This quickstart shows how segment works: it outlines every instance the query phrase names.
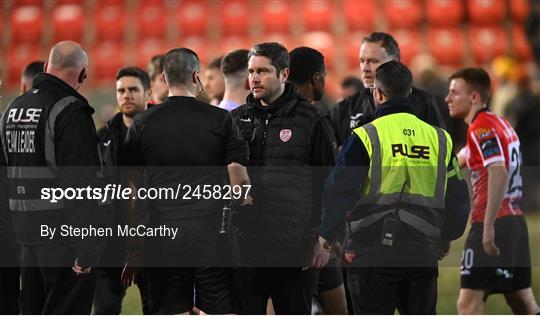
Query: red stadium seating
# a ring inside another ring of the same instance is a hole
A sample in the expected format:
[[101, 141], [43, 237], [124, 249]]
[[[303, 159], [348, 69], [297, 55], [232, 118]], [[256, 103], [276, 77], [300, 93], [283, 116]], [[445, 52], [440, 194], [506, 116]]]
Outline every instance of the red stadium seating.
[[260, 20], [262, 24], [263, 32], [289, 32], [291, 25], [292, 11], [291, 6], [289, 2], [285, 0], [270, 0], [268, 1], [264, 1], [259, 4], [260, 8]]
[[221, 37], [219, 42], [218, 53], [219, 55], [223, 55], [232, 50], [238, 49], [241, 48], [245, 48], [249, 49], [254, 44], [244, 37], [236, 36], [229, 36], [227, 37]]
[[11, 38], [11, 42], [31, 42], [35, 43], [41, 41], [44, 27], [44, 15], [42, 7], [37, 5], [25, 5], [14, 8], [11, 12], [10, 20]]
[[160, 38], [149, 38], [145, 39], [142, 39], [137, 42], [134, 50], [136, 54], [135, 58], [135, 62], [137, 66], [145, 70], [151, 58], [156, 55], [163, 54], [167, 53], [171, 48], [170, 45], [166, 45], [165, 41]]
[[458, 28], [440, 28], [436, 29], [429, 29], [427, 36], [428, 36], [428, 43], [430, 50], [430, 52], [439, 63], [445, 65], [458, 66], [463, 63], [465, 43], [463, 35]]
[[19, 86], [21, 74], [24, 67], [29, 63], [36, 60], [44, 60], [46, 56], [42, 56], [40, 51], [39, 46], [34, 43], [22, 43], [18, 44], [12, 44], [8, 46], [7, 57], [8, 62], [6, 63], [9, 80], [8, 85], [13, 87]]
[[17, 0], [12, 2], [14, 7], [18, 7], [32, 5], [42, 6], [43, 2], [43, 0]]
[[363, 30], [372, 31], [374, 27], [375, 6], [375, 2], [372, 0], [365, 0], [361, 1], [355, 0], [344, 0], [343, 3], [343, 13], [345, 17], [345, 21], [350, 31]]
[[524, 21], [527, 17], [531, 9], [529, 3], [529, 1], [525, 0], [511, 0], [513, 1], [509, 1], [510, 13], [512, 20], [517, 21], [515, 22], [520, 22]]
[[[252, 41], [253, 43], [251, 44], [255, 44], [265, 42], [276, 42], [281, 44], [285, 47], [290, 51], [291, 50], [299, 45], [298, 41], [293, 37], [292, 37], [288, 34], [274, 33], [270, 33], [272, 34], [261, 34], [256, 40]], [[250, 49], [252, 47], [245, 47], [246, 49]]]
[[514, 54], [514, 56], [520, 60], [524, 60], [528, 61], [528, 60], [532, 59], [532, 50], [525, 36], [524, 29], [518, 25], [514, 25], [511, 32], [512, 46], [512, 51]]
[[211, 17], [209, 15], [210, 8], [207, 1], [188, 0], [186, 1], [182, 1], [177, 7], [178, 14], [173, 17], [177, 22], [177, 24], [180, 28], [180, 34], [187, 36], [205, 36], [208, 30], [209, 22]]
[[300, 40], [299, 46], [307, 46], [313, 48], [317, 50], [323, 54], [325, 58], [325, 62], [327, 69], [333, 69], [335, 51], [334, 38], [332, 34], [327, 32], [308, 32], [303, 35]]
[[166, 9], [162, 1], [140, 1], [137, 10], [137, 20], [138, 38], [166, 38], [166, 25], [167, 21], [166, 16]]
[[506, 53], [506, 38], [505, 33], [500, 27], [470, 27], [470, 43], [471, 41], [473, 55], [476, 62], [482, 64], [491, 62], [495, 58]]
[[251, 21], [249, 13], [250, 10], [249, 6], [249, 2], [242, 0], [222, 0], [220, 3], [219, 12], [218, 16], [220, 21], [221, 29], [221, 36], [242, 35], [247, 35], [249, 31], [249, 22]]
[[79, 42], [82, 40], [84, 23], [84, 8], [82, 5], [74, 4], [61, 4], [54, 7], [52, 19], [54, 34], [54, 42], [67, 39]]
[[401, 63], [408, 64], [415, 56], [421, 52], [421, 43], [423, 43], [420, 33], [416, 30], [399, 29], [401, 30], [394, 30], [390, 32], [395, 38], [399, 45], [401, 54]]
[[421, 21], [422, 17], [421, 4], [419, 0], [388, 0], [383, 3], [384, 9], [387, 19], [391, 28], [406, 29], [416, 29]]
[[117, 41], [106, 41], [98, 43], [91, 51], [90, 70], [90, 75], [98, 85], [107, 84], [113, 81], [117, 70], [125, 65], [125, 50], [123, 45]]
[[425, 2], [426, 8], [426, 17], [428, 21], [430, 27], [443, 27], [456, 26], [463, 20], [464, 14], [464, 4], [462, 1], [450, 0], [431, 0]]
[[203, 65], [207, 62], [209, 57], [215, 57], [213, 56], [208, 56], [215, 51], [205, 37], [200, 37], [192, 36], [190, 37], [181, 37], [176, 41], [175, 47], [185, 47], [190, 49], [194, 51], [198, 56], [200, 60]]
[[73, 4], [81, 6], [85, 7], [84, 6], [86, 1], [84, 0], [56, 0], [55, 2], [55, 6], [63, 5], [68, 4]]
[[299, 1], [305, 29], [307, 31], [331, 31], [332, 27], [332, 23], [334, 15], [334, 10], [332, 2], [328, 0], [312, 0], [310, 1]]
[[495, 25], [500, 24], [503, 20], [505, 16], [505, 9], [506, 3], [502, 0], [467, 0], [467, 6], [470, 22], [477, 25]]
[[125, 35], [126, 15], [126, 9], [123, 4], [105, 3], [98, 2], [94, 16], [94, 23], [96, 34], [96, 41], [109, 40], [115, 40], [119, 41], [123, 40]]

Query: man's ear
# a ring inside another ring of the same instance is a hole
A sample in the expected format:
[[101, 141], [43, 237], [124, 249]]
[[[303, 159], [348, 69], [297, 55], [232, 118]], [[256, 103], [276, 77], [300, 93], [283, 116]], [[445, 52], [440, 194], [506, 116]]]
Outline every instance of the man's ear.
[[151, 88], [148, 88], [145, 95], [145, 103], [148, 103], [149, 99], [150, 101], [152, 96], [152, 92]]
[[287, 81], [289, 74], [289, 68], [285, 68], [281, 70], [280, 77], [283, 76], [281, 79], [281, 82], [284, 83]]
[[168, 86], [168, 85], [164, 72], [163, 72], [158, 76], [160, 76], [160, 80], [163, 80], [164, 83]]
[[317, 83], [320, 79], [320, 74], [319, 72], [315, 72], [310, 78], [310, 82], [312, 86], [316, 86]]
[[43, 72], [46, 72], [47, 70], [48, 62], [47, 60], [44, 64], [44, 67]]
[[194, 71], [192, 74], [192, 80], [194, 84], [198, 84], [199, 81], [200, 83], [199, 75], [197, 71]]
[[249, 79], [246, 79], [245, 82], [245, 88], [246, 90], [250, 90], [249, 81]]
[[81, 84], [84, 82], [87, 77], [87, 69], [85, 68], [83, 68], [80, 73], [78, 79], [78, 83]]
[[479, 92], [475, 91], [474, 90], [471, 94], [471, 103], [474, 104], [480, 104], [482, 103], [481, 98]]
[[384, 95], [381, 91], [380, 89], [376, 89], [374, 92], [375, 96], [376, 97], [379, 104], [382, 104], [384, 101], [385, 96]]

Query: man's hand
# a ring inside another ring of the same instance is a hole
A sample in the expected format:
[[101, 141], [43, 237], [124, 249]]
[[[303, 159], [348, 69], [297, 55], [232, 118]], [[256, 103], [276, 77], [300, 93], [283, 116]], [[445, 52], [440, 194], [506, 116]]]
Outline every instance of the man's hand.
[[253, 205], [253, 198], [249, 195], [238, 205], [241, 206], [246, 206]]
[[494, 225], [492, 224], [486, 224], [484, 223], [483, 231], [483, 235], [482, 242], [484, 251], [490, 256], [499, 256], [500, 254], [500, 250], [495, 244], [495, 232]]
[[439, 258], [437, 259], [442, 260], [444, 257], [448, 256], [450, 250], [451, 244], [451, 242], [447, 240], [439, 239], [437, 242], [438, 254]]
[[78, 257], [75, 261], [73, 266], [72, 269], [78, 276], [82, 275], [86, 275], [90, 273], [91, 271], [91, 267], [81, 267], [78, 262]]
[[316, 268], [319, 269], [325, 267], [328, 262], [331, 252], [331, 248], [327, 241], [322, 237], [319, 237], [319, 241], [315, 243], [314, 247], [312, 260], [311, 265], [312, 268]]
[[136, 276], [139, 274], [139, 270], [142, 262], [141, 251], [136, 249], [135, 251], [128, 251], [126, 263], [122, 272], [121, 279], [123, 284], [127, 287], [131, 286], [134, 281], [136, 280]]

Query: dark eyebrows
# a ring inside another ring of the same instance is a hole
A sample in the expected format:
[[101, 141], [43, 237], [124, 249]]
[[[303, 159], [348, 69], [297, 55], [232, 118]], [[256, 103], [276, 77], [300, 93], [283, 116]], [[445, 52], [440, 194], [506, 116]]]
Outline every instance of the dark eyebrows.
[[126, 89], [129, 90], [133, 91], [134, 90], [139, 90], [139, 87], [137, 86], [130, 86], [126, 87], [123, 87], [119, 88], [118, 87], [116, 91], [121, 92], [125, 91]]
[[262, 71], [271, 72], [271, 69], [267, 67], [250, 68], [248, 66], [248, 72], [256, 72], [254, 71], [260, 72]]

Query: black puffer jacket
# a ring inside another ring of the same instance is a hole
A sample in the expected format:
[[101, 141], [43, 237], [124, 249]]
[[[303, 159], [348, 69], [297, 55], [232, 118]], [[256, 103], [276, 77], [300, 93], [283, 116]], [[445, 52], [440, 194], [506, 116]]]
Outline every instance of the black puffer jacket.
[[[264, 106], [250, 94], [247, 99], [247, 104], [236, 109], [233, 113], [242, 133], [250, 144], [250, 156], [248, 170], [253, 187], [253, 192], [258, 217], [255, 224], [258, 238], [276, 245], [295, 247], [308, 238], [312, 238], [319, 220], [313, 220], [312, 215], [319, 214], [320, 200], [314, 197], [316, 191], [322, 192], [322, 185], [312, 170], [312, 166], [321, 160], [314, 156], [314, 152], [330, 152], [329, 156], [332, 164], [335, 143], [327, 117], [307, 102], [291, 85], [287, 83], [284, 93], [269, 106]], [[324, 129], [325, 133], [317, 132]], [[315, 191], [314, 186], [320, 186]]]

